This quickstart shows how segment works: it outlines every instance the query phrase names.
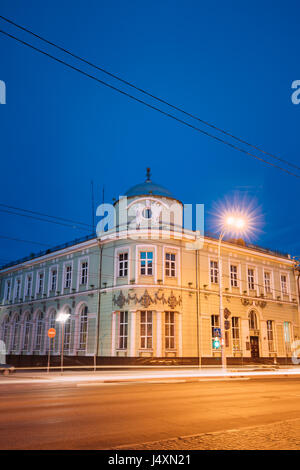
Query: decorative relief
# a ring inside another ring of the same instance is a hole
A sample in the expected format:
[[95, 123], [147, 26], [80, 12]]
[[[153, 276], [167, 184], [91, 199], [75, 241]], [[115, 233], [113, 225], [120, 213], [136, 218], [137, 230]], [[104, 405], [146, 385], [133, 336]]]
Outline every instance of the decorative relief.
[[123, 308], [125, 304], [129, 304], [131, 301], [135, 304], [140, 304], [142, 307], [147, 308], [152, 304], [156, 305], [157, 303], [167, 304], [172, 310], [177, 306], [182, 304], [182, 300], [181, 296], [176, 297], [171, 289], [170, 295], [167, 298], [163, 292], [160, 296], [159, 291], [155, 292], [153, 297], [151, 297], [147, 289], [143, 293], [140, 298], [136, 293], [132, 294], [129, 291], [126, 297], [121, 290], [118, 296], [113, 295], [113, 304], [119, 307], [119, 308]]
[[249, 299], [247, 298], [241, 298], [241, 302], [244, 306], [248, 306], [252, 305], [254, 306], [258, 306], [263, 309], [264, 308], [266, 307], [267, 303], [266, 301], [258, 300], [259, 301]]

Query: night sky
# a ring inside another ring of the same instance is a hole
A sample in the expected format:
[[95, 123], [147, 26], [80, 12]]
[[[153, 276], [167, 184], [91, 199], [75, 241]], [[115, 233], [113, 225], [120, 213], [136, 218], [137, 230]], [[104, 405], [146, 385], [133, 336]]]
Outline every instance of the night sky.
[[[165, 186], [179, 199], [186, 203], [205, 203], [206, 228], [212, 231], [215, 205], [232, 198], [249, 201], [260, 209], [264, 222], [251, 242], [300, 256], [299, 214], [300, 179], [266, 165], [139, 104], [0, 34], [0, 80], [5, 81], [7, 89], [7, 105], [0, 105], [1, 168], [0, 203], [91, 224], [91, 180], [94, 181], [96, 205], [101, 202], [103, 184], [105, 188], [105, 201], [110, 202], [132, 186], [145, 180], [146, 166], [151, 166], [152, 180]], [[291, 1], [160, 1], [43, 0], [1, 0], [0, 14], [5, 16], [121, 77], [250, 142], [299, 166], [300, 123], [300, 106], [291, 102], [292, 82], [300, 78], [300, 59], [299, 2]], [[47, 245], [52, 246], [88, 234], [89, 230], [81, 230], [0, 212], [0, 235], [35, 242], [39, 244], [0, 239], [0, 264], [35, 252]], [[23, 39], [124, 90], [142, 96], [101, 73], [72, 59], [0, 20], [0, 28]], [[300, 175], [300, 170], [289, 168]]]

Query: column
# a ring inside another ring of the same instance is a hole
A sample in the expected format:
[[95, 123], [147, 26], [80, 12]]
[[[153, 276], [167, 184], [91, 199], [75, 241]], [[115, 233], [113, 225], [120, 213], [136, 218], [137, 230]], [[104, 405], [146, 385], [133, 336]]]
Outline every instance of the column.
[[131, 357], [135, 357], [136, 353], [136, 311], [130, 311], [130, 336], [129, 355]]

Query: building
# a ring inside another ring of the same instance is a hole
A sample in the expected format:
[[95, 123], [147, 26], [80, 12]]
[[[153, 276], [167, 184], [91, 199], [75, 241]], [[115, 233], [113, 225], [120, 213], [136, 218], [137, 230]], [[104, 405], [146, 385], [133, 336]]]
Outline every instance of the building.
[[[58, 362], [62, 345], [62, 327], [55, 322], [57, 313], [63, 311], [71, 315], [65, 325], [63, 338], [65, 362], [70, 364], [115, 363], [140, 363], [159, 364], [163, 363], [202, 364], [220, 363], [220, 345], [215, 339], [219, 333], [219, 302], [218, 239], [211, 237], [200, 237], [198, 232], [182, 228], [183, 206], [166, 188], [152, 183], [148, 171], [146, 181], [128, 190], [125, 197], [115, 202], [111, 219], [115, 222], [97, 236], [90, 236], [2, 267], [0, 271], [0, 338], [6, 345], [9, 362], [19, 365], [46, 364], [49, 349], [52, 363]], [[229, 363], [258, 361], [269, 362], [286, 362], [291, 360], [293, 342], [300, 339], [299, 308], [299, 280], [293, 259], [289, 256], [247, 244], [241, 241], [222, 242], [223, 286], [226, 356]], [[56, 328], [57, 333], [53, 341], [47, 337], [48, 328]]]

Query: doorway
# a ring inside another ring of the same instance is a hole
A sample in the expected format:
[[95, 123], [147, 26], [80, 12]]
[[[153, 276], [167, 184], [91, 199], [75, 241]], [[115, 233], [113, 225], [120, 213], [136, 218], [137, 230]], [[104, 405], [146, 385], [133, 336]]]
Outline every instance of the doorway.
[[251, 353], [251, 357], [255, 359], [255, 358], [259, 358], [259, 340], [258, 336], [250, 336], [250, 343]]

